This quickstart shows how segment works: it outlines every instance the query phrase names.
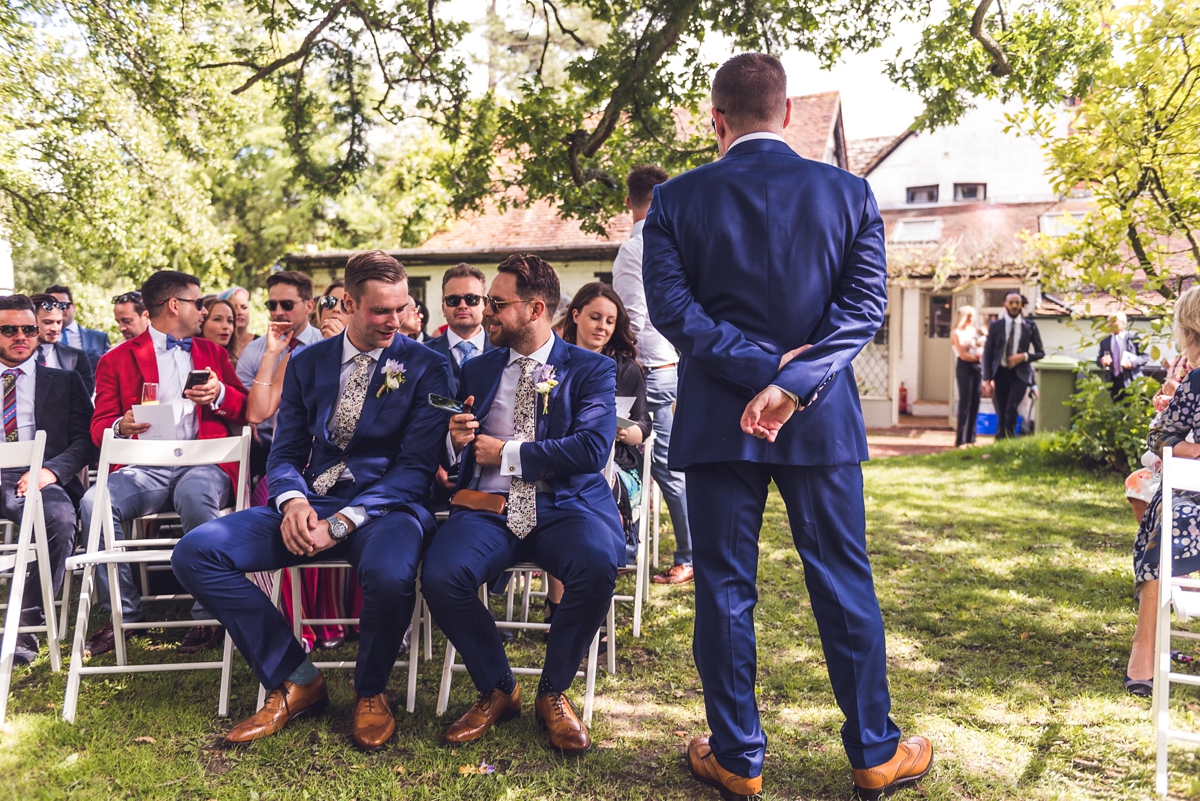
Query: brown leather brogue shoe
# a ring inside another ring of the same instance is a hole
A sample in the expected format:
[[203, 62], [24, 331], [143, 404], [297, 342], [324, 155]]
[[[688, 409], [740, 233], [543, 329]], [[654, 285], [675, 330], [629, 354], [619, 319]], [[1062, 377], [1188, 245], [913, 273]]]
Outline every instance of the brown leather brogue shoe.
[[444, 736], [445, 741], [450, 744], [462, 744], [479, 739], [496, 723], [511, 719], [520, 715], [520, 692], [517, 684], [510, 695], [496, 688], [488, 692], [480, 693], [474, 705], [447, 729]]
[[243, 744], [269, 736], [281, 730], [292, 720], [305, 716], [317, 714], [327, 706], [328, 698], [324, 676], [318, 673], [317, 678], [305, 684], [296, 684], [287, 680], [269, 693], [262, 708], [253, 715], [235, 726], [225, 737], [225, 742], [231, 744]]
[[762, 776], [750, 778], [739, 776], [723, 768], [717, 761], [709, 744], [709, 736], [694, 738], [690, 741], [687, 750], [688, 765], [693, 775], [701, 781], [718, 788], [723, 801], [742, 801], [756, 796], [762, 792]]
[[578, 755], [590, 750], [591, 742], [586, 728], [569, 700], [562, 693], [549, 693], [537, 697], [535, 703], [535, 714], [540, 724], [549, 732], [551, 744], [566, 755]]
[[381, 749], [395, 732], [395, 722], [385, 692], [375, 696], [357, 696], [353, 710], [352, 721], [352, 735], [355, 745], [361, 749], [371, 751]]
[[926, 775], [931, 767], [933, 754], [931, 742], [923, 736], [913, 736], [901, 742], [894, 757], [886, 763], [872, 768], [853, 770], [854, 793], [855, 797], [867, 801], [874, 801], [890, 794], [900, 787], [915, 782]]
[[[83, 650], [85, 658], [98, 656], [115, 650], [115, 633], [113, 625], [110, 621], [86, 641]], [[130, 632], [126, 629], [124, 633], [127, 641]]]
[[694, 570], [692, 564], [677, 564], [665, 571], [655, 575], [651, 579], [652, 582], [658, 584], [681, 584], [694, 581]]
[[177, 647], [177, 654], [192, 654], [214, 646], [224, 637], [224, 628], [220, 626], [195, 626], [188, 631], [183, 639]]

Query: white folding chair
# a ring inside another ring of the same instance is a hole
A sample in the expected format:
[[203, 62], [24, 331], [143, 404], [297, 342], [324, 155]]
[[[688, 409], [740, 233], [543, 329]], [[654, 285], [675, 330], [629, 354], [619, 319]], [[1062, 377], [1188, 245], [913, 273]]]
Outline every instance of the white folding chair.
[[[644, 602], [648, 600], [649, 585], [648, 542], [650, 511], [650, 473], [655, 435], [653, 431], [644, 442], [643, 469], [643, 490], [637, 510], [638, 542], [635, 561], [635, 589], [633, 595], [615, 595], [614, 600], [618, 602], [634, 602], [634, 611], [632, 633], [635, 638], [640, 638], [643, 607]], [[608, 645], [610, 654], [614, 652], [615, 638], [614, 633], [609, 633]], [[609, 672], [614, 672], [612, 667]]]
[[[0, 644], [0, 724], [5, 720], [17, 635], [21, 633], [46, 633], [52, 669], [57, 672], [62, 668], [57, 621], [55, 617], [54, 598], [41, 493], [35, 479], [28, 484], [16, 544], [0, 546], [0, 571], [12, 571], [9, 594]], [[0, 469], [14, 469], [27, 468], [33, 476], [39, 475], [42, 467], [46, 434], [39, 429], [32, 441], [0, 444]], [[42, 625], [21, 626], [20, 620], [27, 568], [31, 560], [37, 563], [45, 621]]]
[[[111, 500], [108, 487], [111, 465], [118, 464], [144, 466], [184, 467], [207, 464], [239, 463], [238, 480], [234, 489], [235, 511], [245, 509], [250, 439], [250, 428], [244, 427], [241, 436], [216, 439], [147, 441], [114, 438], [112, 430], [106, 431], [102, 442], [91, 523], [86, 551], [67, 560], [67, 571], [82, 566], [76, 628], [63, 712], [64, 721], [74, 722], [82, 675], [213, 669], [222, 670], [218, 715], [227, 715], [228, 688], [231, 677], [232, 642], [227, 633], [222, 661], [216, 662], [186, 662], [130, 665], [127, 661], [124, 630], [221, 625], [217, 620], [194, 620], [125, 622], [122, 618], [117, 566], [121, 564], [169, 564], [176, 539], [166, 538], [117, 540], [113, 529]], [[98, 566], [108, 570], [117, 665], [84, 667], [82, 653], [86, 640], [94, 573]], [[181, 595], [151, 596], [149, 600], [186, 599], [192, 596]]]

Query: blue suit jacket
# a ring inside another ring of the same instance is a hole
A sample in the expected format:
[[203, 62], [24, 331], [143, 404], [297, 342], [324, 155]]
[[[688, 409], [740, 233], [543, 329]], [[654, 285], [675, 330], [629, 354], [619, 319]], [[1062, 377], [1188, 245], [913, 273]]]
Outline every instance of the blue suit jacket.
[[[82, 349], [86, 354], [94, 372], [99, 360], [110, 348], [109, 334], [101, 331], [85, 328], [81, 326], [80, 330], [83, 338]], [[76, 344], [71, 347], [78, 347]]]
[[[850, 464], [868, 459], [864, 424], [851, 362], [882, 324], [887, 299], [884, 227], [867, 181], [837, 168], [799, 157], [784, 142], [751, 139], [730, 150], [726, 156], [656, 187], [644, 231], [643, 277], [651, 321], [681, 353], [679, 394], [669, 458], [673, 470], [696, 464], [736, 460], [795, 465]], [[772, 383], [793, 391], [808, 405], [784, 426], [773, 444], [742, 433], [739, 422], [748, 400]], [[814, 346], [779, 371], [780, 355], [805, 344]]]
[[[451, 372], [451, 397], [457, 397], [458, 386], [461, 379], [461, 366], [456, 362], [451, 353], [447, 334], [443, 334], [435, 338], [427, 340], [424, 344], [445, 356], [450, 364]], [[495, 348], [485, 334], [483, 352], [487, 352]]]
[[[344, 334], [307, 346], [295, 354], [286, 372], [275, 433], [267, 465], [271, 504], [282, 493], [295, 490], [312, 497], [311, 480], [339, 461], [345, 461], [355, 480], [355, 494], [347, 506], [362, 505], [372, 519], [398, 507], [411, 511], [429, 531], [435, 524], [427, 507], [433, 478], [444, 444], [448, 418], [446, 413], [428, 405], [429, 393], [448, 394], [449, 368], [444, 357], [421, 344], [399, 334], [381, 354], [367, 394], [355, 434], [344, 451], [330, 441], [329, 425], [340, 397], [339, 380]], [[383, 366], [391, 358], [405, 366], [404, 380], [400, 387], [376, 397], [384, 381]]]
[[[555, 508], [583, 512], [602, 517], [612, 532], [612, 546], [620, 565], [625, 563], [625, 542], [620, 517], [612, 492], [603, 474], [616, 434], [616, 364], [612, 359], [566, 343], [556, 335], [547, 365], [554, 367], [557, 384], [549, 393], [549, 411], [544, 413], [542, 397], [537, 397], [536, 441], [521, 444], [522, 479], [542, 482], [546, 493], [539, 493], [539, 499], [549, 499]], [[510, 355], [509, 348], [494, 348], [463, 365], [459, 398], [474, 395], [477, 419], [486, 418]], [[475, 465], [473, 446], [463, 450], [458, 487], [474, 486]]]

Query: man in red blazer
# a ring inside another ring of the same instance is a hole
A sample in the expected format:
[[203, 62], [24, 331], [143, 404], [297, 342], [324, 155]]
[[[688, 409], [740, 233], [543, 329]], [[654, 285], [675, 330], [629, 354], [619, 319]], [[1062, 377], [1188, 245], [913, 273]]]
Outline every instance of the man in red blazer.
[[[144, 384], [157, 383], [159, 405], [170, 405], [176, 410], [173, 439], [222, 438], [245, 423], [244, 408], [248, 393], [237, 377], [224, 348], [198, 337], [202, 315], [201, 291], [197, 277], [168, 269], [154, 273], [141, 287], [142, 299], [150, 317], [150, 326], [141, 334], [117, 346], [102, 357], [97, 367], [95, 409], [90, 428], [93, 441], [100, 446], [105, 429], [112, 429], [117, 437], [132, 437], [146, 432], [151, 425], [135, 422], [132, 406], [141, 403]], [[184, 533], [217, 517], [219, 510], [232, 504], [236, 464], [179, 468], [126, 466], [114, 471], [109, 480], [116, 537], [123, 538], [122, 521], [169, 510], [179, 512]], [[124, 564], [118, 568], [122, 619], [130, 622], [144, 620], [140, 594], [133, 580], [132, 565]], [[222, 634], [218, 627], [195, 626], [188, 632], [178, 650], [190, 654], [216, 642]], [[111, 622], [87, 641], [84, 654], [94, 656], [113, 650], [115, 637]], [[95, 496], [94, 486], [83, 498], [80, 512], [85, 533], [90, 528]], [[96, 571], [102, 607], [111, 613], [107, 570]], [[185, 391], [184, 386], [191, 370], [209, 370], [208, 381]], [[193, 619], [212, 617], [197, 602], [192, 609]]]

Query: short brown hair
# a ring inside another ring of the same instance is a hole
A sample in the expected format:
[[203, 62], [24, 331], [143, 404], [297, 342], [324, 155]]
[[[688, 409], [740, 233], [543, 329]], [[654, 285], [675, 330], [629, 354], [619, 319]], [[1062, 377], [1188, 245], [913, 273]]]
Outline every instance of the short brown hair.
[[13, 310], [34, 312], [34, 307], [31, 298], [23, 294], [14, 294], [6, 296], [0, 296], [0, 311], [6, 311]]
[[666, 182], [669, 178], [668, 174], [661, 168], [655, 165], [643, 164], [634, 167], [628, 174], [626, 178], [627, 193], [631, 204], [637, 208], [644, 208], [649, 206], [652, 200], [653, 188], [658, 185]]
[[374, 280], [395, 284], [408, 279], [404, 266], [395, 258], [380, 250], [358, 252], [347, 261], [344, 277], [345, 292], [353, 297], [356, 301], [360, 299], [363, 288], [366, 282]]
[[265, 282], [268, 289], [281, 284], [295, 286], [301, 299], [306, 300], [311, 300], [313, 295], [313, 282], [309, 276], [299, 271], [283, 271], [271, 274]]
[[447, 270], [444, 274], [442, 280], [442, 288], [444, 289], [449, 280], [457, 278], [475, 278], [486, 286], [486, 278], [482, 271], [476, 267], [468, 263], [463, 262], [455, 265]]
[[718, 70], [713, 80], [711, 95], [713, 107], [724, 116], [729, 127], [736, 133], [750, 132], [754, 127], [764, 125], [772, 126], [781, 122], [786, 114], [787, 94], [786, 73], [779, 59], [764, 53], [744, 53], [727, 60]]
[[548, 317], [552, 318], [560, 302], [561, 294], [559, 279], [553, 267], [543, 259], [535, 255], [518, 255], [514, 254], [505, 259], [496, 269], [501, 273], [509, 273], [515, 276], [518, 294], [525, 299], [537, 298], [544, 301]]

